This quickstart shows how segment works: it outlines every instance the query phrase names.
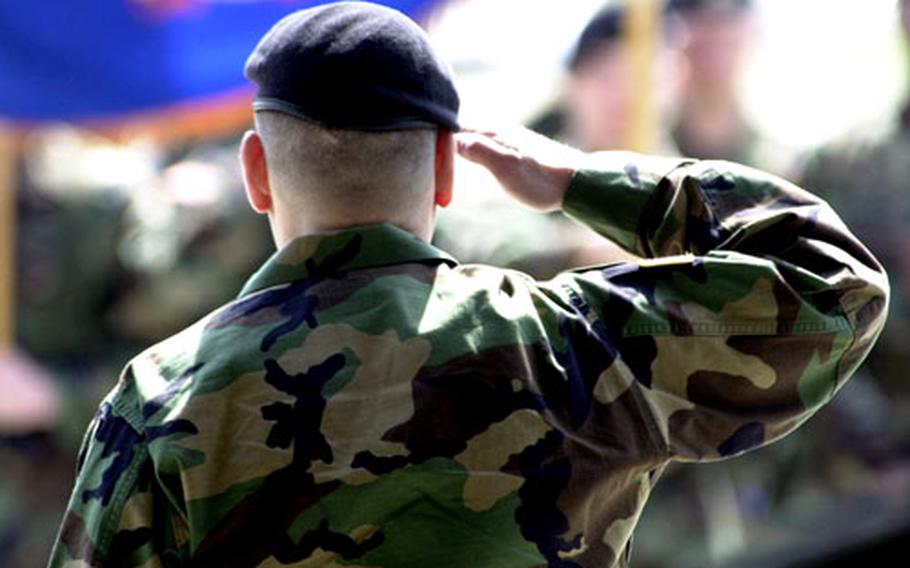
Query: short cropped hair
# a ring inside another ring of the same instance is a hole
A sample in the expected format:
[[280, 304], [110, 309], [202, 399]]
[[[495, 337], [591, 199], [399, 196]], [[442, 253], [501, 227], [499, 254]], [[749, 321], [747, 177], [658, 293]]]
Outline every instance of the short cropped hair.
[[372, 132], [328, 128], [279, 112], [261, 111], [255, 115], [256, 127], [263, 140], [270, 178], [292, 200], [296, 191], [308, 192], [298, 197], [317, 200], [323, 207], [395, 207], [423, 197], [434, 177], [436, 129]]

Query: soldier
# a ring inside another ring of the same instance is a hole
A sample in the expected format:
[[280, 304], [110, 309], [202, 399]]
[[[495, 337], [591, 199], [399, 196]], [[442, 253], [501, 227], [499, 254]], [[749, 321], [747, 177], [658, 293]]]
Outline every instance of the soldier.
[[[366, 3], [336, 3], [291, 14], [266, 34], [247, 62], [246, 73], [258, 86], [255, 129], [240, 144], [245, 184], [252, 208], [268, 216], [278, 251], [247, 283], [238, 298], [130, 362], [87, 433], [76, 484], [50, 566], [540, 566], [627, 566], [632, 530], [654, 483], [669, 461], [729, 458], [772, 441], [797, 427], [829, 400], [862, 361], [883, 324], [888, 284], [882, 268], [823, 201], [779, 179], [745, 167], [616, 153], [586, 156], [542, 138], [464, 132], [457, 137], [459, 100], [449, 70], [435, 57], [422, 30], [398, 12]], [[512, 197], [539, 211], [562, 211], [648, 260], [596, 267], [540, 283], [518, 272], [459, 263], [429, 243], [437, 210], [451, 201], [456, 151], [490, 170]]]
[[686, 40], [682, 52], [686, 70], [675, 123], [672, 129], [672, 138], [682, 155], [703, 159], [720, 159], [733, 161], [781, 173], [789, 167], [782, 148], [771, 142], [745, 115], [739, 96], [738, 87], [744, 60], [755, 37], [756, 24], [752, 0], [668, 0], [669, 13], [680, 17]]
[[[583, 28], [568, 59], [565, 89], [558, 102], [531, 121], [530, 128], [542, 134], [571, 144], [588, 151], [627, 149], [628, 136], [632, 123], [633, 80], [630, 54], [624, 38], [627, 10], [625, 1], [611, 0], [598, 11]], [[482, 192], [486, 202], [455, 212], [447, 212], [441, 216], [436, 243], [462, 260], [483, 262], [521, 270], [539, 278], [550, 278], [560, 271], [583, 265], [598, 264], [635, 258], [612, 243], [597, 237], [561, 215], [536, 215], [523, 211], [515, 212], [511, 204]], [[675, 154], [667, 135], [661, 138], [661, 154]], [[489, 234], [491, 226], [496, 228], [495, 234], [472, 239], [462, 238], [469, 233]], [[671, 90], [655, 86], [654, 91], [663, 96]], [[666, 62], [667, 51], [662, 49], [660, 61]], [[669, 73], [660, 73], [662, 79]]]
[[[632, 60], [625, 40], [627, 9], [625, 0], [611, 0], [591, 18], [580, 34], [567, 61], [567, 76], [565, 90], [558, 102], [530, 123], [530, 129], [551, 138], [555, 138], [587, 151], [616, 150], [627, 149], [631, 124], [634, 97], [641, 95], [634, 92]], [[653, 91], [661, 116], [674, 101], [677, 88], [676, 66], [672, 64], [676, 56], [673, 26], [662, 26], [657, 59], [654, 63], [660, 72], [654, 73]], [[666, 132], [658, 132], [658, 152], [668, 155], [678, 154]]]

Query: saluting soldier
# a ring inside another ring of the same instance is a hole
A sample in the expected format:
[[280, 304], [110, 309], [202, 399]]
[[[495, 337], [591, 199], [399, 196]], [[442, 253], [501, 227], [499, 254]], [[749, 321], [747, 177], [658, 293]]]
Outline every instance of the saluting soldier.
[[[132, 360], [89, 428], [74, 490], [50, 565], [162, 566], [627, 566], [633, 528], [652, 487], [669, 461], [729, 458], [777, 439], [799, 426], [836, 393], [870, 349], [884, 321], [888, 290], [883, 268], [823, 201], [777, 178], [737, 165], [614, 153], [584, 155], [542, 138], [459, 130], [457, 93], [450, 72], [434, 54], [422, 29], [396, 11], [366, 3], [339, 3], [293, 13], [268, 32], [247, 61], [246, 73], [260, 88], [254, 104], [256, 127], [240, 145], [246, 190], [253, 208], [268, 216], [278, 251], [248, 281], [238, 298]], [[539, 211], [561, 211], [645, 259], [570, 272], [542, 284], [517, 271], [460, 263], [430, 244], [437, 210], [451, 201], [456, 152], [490, 169], [511, 197]]]

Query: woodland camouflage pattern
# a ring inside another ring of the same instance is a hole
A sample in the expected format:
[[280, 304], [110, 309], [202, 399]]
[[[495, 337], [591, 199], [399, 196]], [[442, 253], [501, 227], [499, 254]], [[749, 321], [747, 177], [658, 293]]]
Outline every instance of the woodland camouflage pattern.
[[907, 359], [906, 341], [910, 330], [910, 257], [907, 250], [906, 230], [910, 223], [910, 202], [907, 198], [910, 184], [910, 106], [905, 106], [897, 117], [889, 116], [846, 137], [828, 144], [811, 155], [800, 173], [800, 185], [834, 205], [850, 228], [887, 267], [891, 278], [892, 291], [888, 323], [866, 366], [878, 383], [891, 395], [906, 396], [905, 382]]
[[773, 441], [796, 428], [832, 397], [862, 362], [885, 321], [888, 287], [884, 270], [823, 201], [784, 181], [739, 165], [616, 154], [595, 155], [575, 176], [565, 201], [566, 213], [647, 260], [583, 269], [540, 283], [518, 272], [477, 265], [460, 265], [445, 253], [388, 224], [293, 240], [250, 279], [238, 299], [132, 360], [90, 427], [78, 464], [79, 476], [49, 566], [424, 567], [628, 566], [632, 530], [660, 473], [671, 460], [700, 461], [730, 457]]

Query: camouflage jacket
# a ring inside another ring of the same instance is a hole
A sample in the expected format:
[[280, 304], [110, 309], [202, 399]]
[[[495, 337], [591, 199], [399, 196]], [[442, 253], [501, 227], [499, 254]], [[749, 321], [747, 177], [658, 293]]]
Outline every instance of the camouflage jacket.
[[658, 476], [670, 460], [718, 460], [763, 445], [795, 429], [835, 394], [862, 361], [884, 323], [888, 285], [883, 269], [821, 200], [780, 179], [732, 164], [602, 153], [576, 173], [565, 199], [565, 212], [648, 260], [582, 269], [539, 283], [521, 273], [480, 265], [460, 265], [445, 253], [393, 226], [381, 225], [301, 238], [281, 249], [249, 281], [239, 298], [132, 360], [90, 427], [79, 462], [79, 475], [50, 566], [247, 567], [307, 566], [428, 567], [627, 566], [632, 529]]
[[910, 224], [910, 111], [907, 105], [897, 118], [890, 116], [860, 129], [815, 151], [808, 157], [800, 175], [800, 185], [815, 193], [836, 207], [850, 228], [888, 268], [891, 277], [892, 291], [889, 320], [881, 338], [869, 359], [869, 370], [891, 394], [905, 392], [904, 379], [907, 373], [907, 355], [906, 340], [910, 331], [910, 257], [907, 253], [907, 228]]

